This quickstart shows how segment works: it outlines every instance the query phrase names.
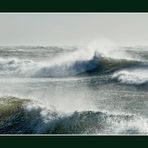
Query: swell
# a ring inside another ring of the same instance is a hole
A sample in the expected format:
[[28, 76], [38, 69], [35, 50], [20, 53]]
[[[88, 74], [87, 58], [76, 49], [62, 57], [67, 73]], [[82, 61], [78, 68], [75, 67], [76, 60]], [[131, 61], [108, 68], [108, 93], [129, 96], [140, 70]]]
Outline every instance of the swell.
[[45, 106], [40, 105], [36, 102], [32, 102], [31, 100], [21, 99], [13, 97], [4, 97], [0, 99], [0, 111], [1, 115], [0, 126], [0, 133], [3, 134], [148, 134], [148, 124], [147, 119], [133, 115], [127, 114], [114, 114], [105, 112], [95, 111], [82, 111], [80, 112], [76, 111], [68, 114], [66, 113], [62, 113], [58, 112], [54, 109], [48, 108], [43, 107]]

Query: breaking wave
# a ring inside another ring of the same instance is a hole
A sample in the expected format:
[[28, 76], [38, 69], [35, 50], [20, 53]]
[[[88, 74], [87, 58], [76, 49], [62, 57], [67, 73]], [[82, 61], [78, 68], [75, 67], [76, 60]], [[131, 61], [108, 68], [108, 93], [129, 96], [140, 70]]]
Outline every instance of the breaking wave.
[[139, 68], [139, 69], [126, 70], [122, 70], [114, 73], [112, 76], [112, 78], [120, 82], [120, 83], [127, 84], [133, 84], [137, 85], [142, 84], [147, 84], [148, 82], [148, 69], [143, 69]]
[[41, 61], [37, 62], [30, 60], [22, 60], [14, 58], [12, 59], [0, 59], [0, 76], [5, 77], [58, 77], [77, 76], [75, 75], [94, 73], [99, 74], [111, 72], [124, 68], [135, 66], [139, 66], [143, 64], [145, 62], [135, 59], [128, 59], [124, 58], [118, 59], [110, 57], [106, 57], [97, 52], [93, 52], [93, 54], [88, 52], [88, 53], [84, 50], [79, 50], [81, 51], [76, 51], [72, 53], [57, 57], [57, 58], [49, 60], [50, 61]]
[[77, 61], [58, 63], [50, 63], [48, 64], [44, 62], [36, 62], [29, 60], [10, 59], [6, 60], [0, 60], [0, 75], [2, 76], [21, 77], [59, 77], [70, 76], [74, 76], [81, 73], [86, 72], [88, 71], [96, 68], [96, 62], [94, 59], [88, 60]]
[[119, 113], [121, 114], [114, 114], [105, 112], [95, 111], [83, 111], [79, 112], [77, 111], [70, 113], [65, 113], [59, 112], [52, 108], [46, 108], [40, 104], [36, 102], [32, 102], [31, 100], [20, 99], [13, 97], [4, 97], [0, 99], [0, 118], [1, 116], [0, 125], [0, 133], [9, 134], [148, 134], [148, 123], [147, 119], [135, 115]]
[[147, 66], [148, 64], [147, 60], [145, 60], [139, 56], [140, 54], [136, 54], [135, 51], [130, 50], [125, 48], [123, 50], [121, 47], [117, 47], [116, 45], [111, 42], [107, 40], [98, 40], [91, 43], [86, 47], [84, 47], [80, 49], [67, 50], [59, 55], [46, 59], [43, 61], [38, 60], [36, 61], [28, 59], [8, 58], [1, 58], [0, 61], [0, 76], [3, 77], [63, 77], [74, 76], [84, 74], [101, 74], [113, 72], [120, 69], [125, 68], [141, 66]]

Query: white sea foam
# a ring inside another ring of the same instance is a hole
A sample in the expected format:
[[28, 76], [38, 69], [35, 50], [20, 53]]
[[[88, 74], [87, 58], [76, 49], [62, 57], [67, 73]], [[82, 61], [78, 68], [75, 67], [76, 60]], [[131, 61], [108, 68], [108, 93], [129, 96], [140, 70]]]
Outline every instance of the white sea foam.
[[112, 75], [112, 78], [117, 80], [121, 83], [130, 84], [143, 84], [148, 82], [148, 69], [139, 69], [141, 68], [132, 70], [129, 69], [123, 70], [116, 72]]

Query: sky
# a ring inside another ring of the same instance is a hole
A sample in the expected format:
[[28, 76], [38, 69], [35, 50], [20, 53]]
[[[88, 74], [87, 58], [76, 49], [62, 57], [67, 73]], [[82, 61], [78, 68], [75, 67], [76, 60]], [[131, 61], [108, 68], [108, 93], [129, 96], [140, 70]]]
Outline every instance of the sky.
[[144, 14], [144, 13], [113, 13], [0, 13], [0, 46], [17, 45], [39, 45], [43, 46], [58, 45], [85, 45], [90, 42], [99, 38], [106, 38], [110, 40], [119, 44], [148, 44], [148, 13]]

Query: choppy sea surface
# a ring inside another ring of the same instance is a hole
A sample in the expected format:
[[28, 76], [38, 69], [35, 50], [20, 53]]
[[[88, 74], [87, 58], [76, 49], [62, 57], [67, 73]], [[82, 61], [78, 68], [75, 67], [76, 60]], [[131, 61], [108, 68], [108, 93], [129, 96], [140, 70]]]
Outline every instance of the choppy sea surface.
[[93, 46], [80, 48], [76, 47], [59, 47], [25, 46], [9, 46], [1, 47], [0, 48], [0, 134], [82, 134], [104, 134], [108, 135], [113, 134], [148, 134], [148, 52], [148, 46], [135, 46], [121, 47], [103, 46], [97, 48]]

